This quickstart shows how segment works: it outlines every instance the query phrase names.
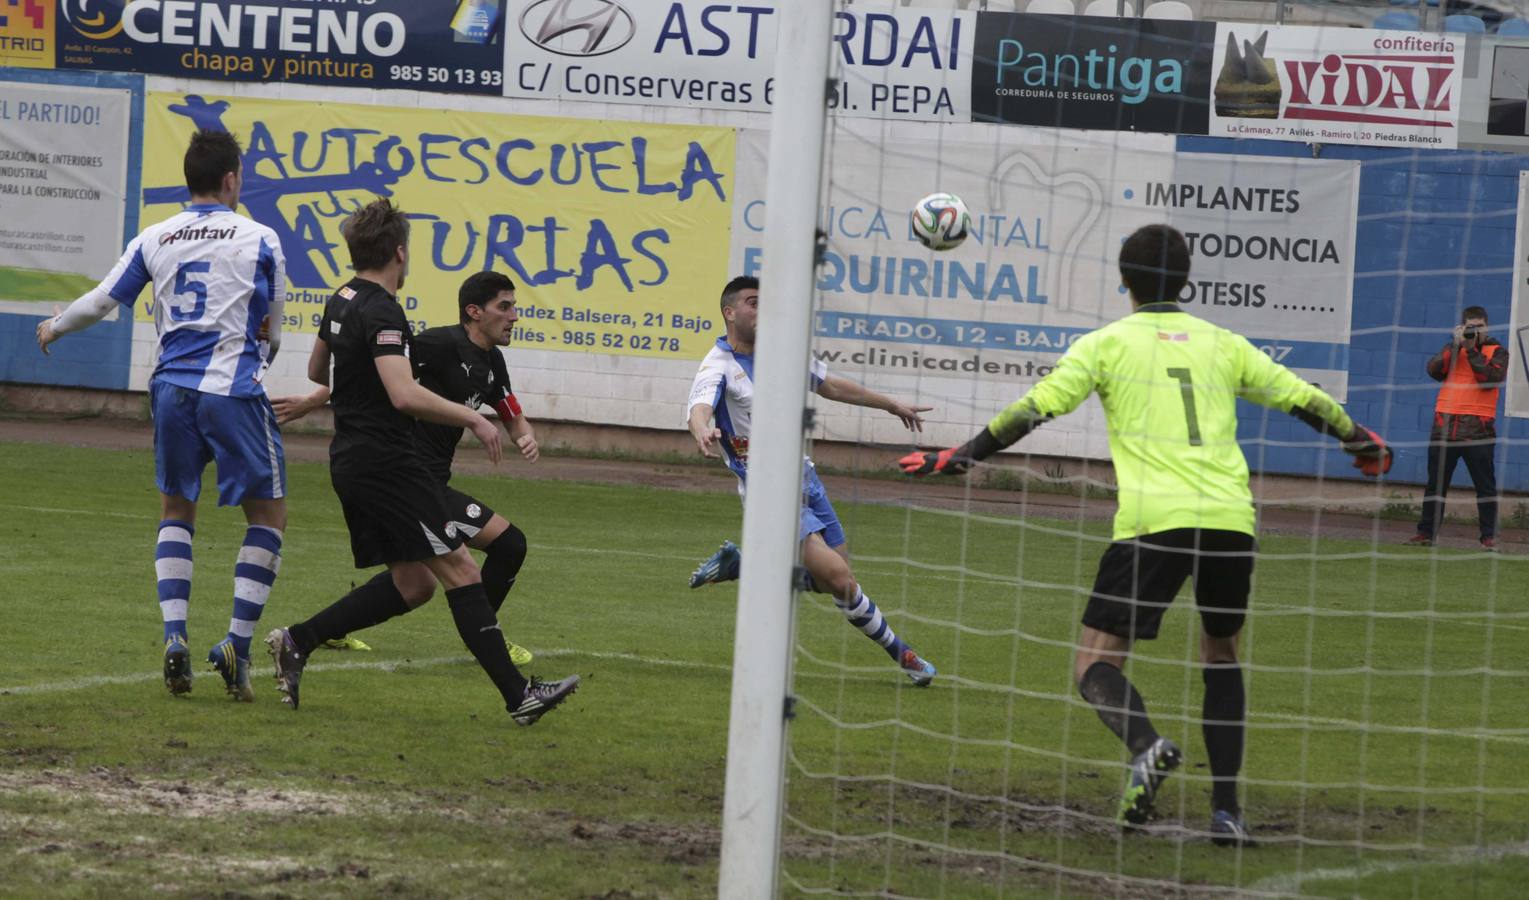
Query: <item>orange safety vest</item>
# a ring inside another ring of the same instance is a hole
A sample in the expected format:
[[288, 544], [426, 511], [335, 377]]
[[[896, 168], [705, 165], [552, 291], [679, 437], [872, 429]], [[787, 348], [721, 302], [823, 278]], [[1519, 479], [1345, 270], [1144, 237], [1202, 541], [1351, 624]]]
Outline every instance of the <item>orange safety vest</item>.
[[[1477, 381], [1466, 355], [1466, 351], [1462, 348], [1456, 351], [1456, 355], [1445, 380], [1439, 391], [1435, 408], [1437, 413], [1456, 415], [1472, 415], [1490, 419], [1495, 417], [1500, 390], [1498, 385], [1489, 386]], [[1492, 358], [1500, 345], [1494, 343], [1480, 347], [1481, 351], [1488, 359]]]

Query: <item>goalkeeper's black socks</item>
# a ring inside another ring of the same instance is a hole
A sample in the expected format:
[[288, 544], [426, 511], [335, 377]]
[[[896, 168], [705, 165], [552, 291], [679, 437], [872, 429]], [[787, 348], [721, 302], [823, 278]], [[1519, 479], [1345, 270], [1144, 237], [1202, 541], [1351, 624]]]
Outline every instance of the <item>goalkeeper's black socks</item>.
[[464, 643], [500, 692], [508, 709], [514, 711], [522, 701], [527, 682], [509, 658], [507, 645], [481, 583], [475, 583], [448, 590], [446, 595], [457, 629]]
[[306, 621], [289, 627], [289, 632], [298, 648], [305, 656], [326, 641], [342, 638], [349, 634], [381, 623], [409, 611], [408, 607], [393, 581], [391, 573], [385, 570], [366, 583], [356, 588]]
[[506, 530], [497, 537], [486, 549], [486, 554], [481, 571], [483, 587], [491, 608], [498, 613], [515, 581], [527, 555], [527, 542], [524, 533], [513, 524], [509, 524]]
[[1094, 708], [1101, 721], [1122, 740], [1133, 756], [1144, 752], [1160, 737], [1148, 718], [1142, 698], [1120, 668], [1103, 661], [1097, 661], [1086, 670], [1079, 684], [1079, 692]]
[[1213, 810], [1224, 810], [1234, 813], [1241, 812], [1237, 795], [1237, 778], [1243, 757], [1245, 734], [1245, 695], [1241, 668], [1234, 663], [1209, 665], [1203, 671], [1205, 691], [1202, 709], [1204, 739], [1208, 752], [1213, 782], [1212, 793]]

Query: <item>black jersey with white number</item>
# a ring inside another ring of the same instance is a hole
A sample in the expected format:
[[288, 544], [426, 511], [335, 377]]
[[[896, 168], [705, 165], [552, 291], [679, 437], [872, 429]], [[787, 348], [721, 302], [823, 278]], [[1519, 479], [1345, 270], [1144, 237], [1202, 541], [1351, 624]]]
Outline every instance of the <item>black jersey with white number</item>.
[[[497, 348], [483, 349], [473, 342], [462, 325], [428, 328], [412, 339], [411, 359], [416, 380], [433, 393], [476, 410], [485, 405], [492, 407], [512, 392], [503, 354]], [[427, 468], [444, 483], [449, 480], [455, 451], [463, 433], [462, 427], [418, 421], [416, 425], [416, 446]]]
[[328, 302], [319, 329], [319, 337], [328, 344], [334, 364], [331, 402], [336, 430], [330, 449], [331, 469], [351, 472], [418, 466], [420, 459], [413, 445], [414, 419], [394, 408], [375, 365], [376, 357], [407, 354], [411, 339], [410, 327], [395, 297], [375, 282], [356, 277], [336, 291]]

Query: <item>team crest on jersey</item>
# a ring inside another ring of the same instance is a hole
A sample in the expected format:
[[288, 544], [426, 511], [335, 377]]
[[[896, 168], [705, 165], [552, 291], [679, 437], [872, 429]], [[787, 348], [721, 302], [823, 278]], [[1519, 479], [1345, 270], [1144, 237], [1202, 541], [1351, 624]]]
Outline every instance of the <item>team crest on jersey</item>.
[[356, 291], [352, 288], [348, 286], [342, 286], [337, 292], [338, 296], [346, 300], [353, 299], [356, 295]]
[[467, 505], [466, 510], [468, 516], [475, 519], [481, 516], [482, 510], [480, 506], [476, 503]]

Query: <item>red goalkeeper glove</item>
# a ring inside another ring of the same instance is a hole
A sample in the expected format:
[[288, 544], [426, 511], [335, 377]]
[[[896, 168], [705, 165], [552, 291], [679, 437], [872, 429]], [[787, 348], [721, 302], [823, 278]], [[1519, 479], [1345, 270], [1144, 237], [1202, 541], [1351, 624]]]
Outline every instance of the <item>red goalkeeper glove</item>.
[[1387, 444], [1379, 435], [1367, 428], [1356, 423], [1354, 432], [1349, 439], [1342, 444], [1343, 449], [1355, 457], [1353, 465], [1366, 475], [1377, 477], [1390, 471], [1393, 461], [1393, 453]]
[[957, 455], [961, 448], [949, 448], [935, 452], [913, 452], [898, 460], [904, 474], [915, 477], [936, 473], [940, 474], [957, 475], [966, 474], [974, 460]]

